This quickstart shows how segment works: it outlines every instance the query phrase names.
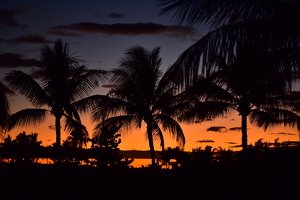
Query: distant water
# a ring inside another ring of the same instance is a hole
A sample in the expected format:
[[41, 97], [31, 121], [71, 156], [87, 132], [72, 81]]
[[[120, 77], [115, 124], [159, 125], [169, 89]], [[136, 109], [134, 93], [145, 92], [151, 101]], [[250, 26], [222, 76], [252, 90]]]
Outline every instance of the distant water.
[[[151, 164], [151, 159], [147, 158], [134, 158], [134, 161], [129, 165], [132, 166], [135, 168], [139, 168], [143, 166], [145, 167], [150, 164]], [[50, 159], [39, 159], [38, 162], [42, 164], [53, 164], [53, 161]]]
[[134, 158], [134, 161], [129, 165], [132, 166], [135, 168], [139, 168], [143, 166], [145, 167], [150, 164], [151, 164], [151, 159], [147, 158], [148, 159], [142, 158]]

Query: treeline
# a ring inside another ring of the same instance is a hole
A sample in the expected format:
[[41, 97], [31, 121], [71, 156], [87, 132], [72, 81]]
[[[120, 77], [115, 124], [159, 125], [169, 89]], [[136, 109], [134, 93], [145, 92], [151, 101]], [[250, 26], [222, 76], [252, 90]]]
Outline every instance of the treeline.
[[[61, 147], [60, 158], [63, 163], [73, 163], [74, 166], [83, 164], [101, 168], [111, 167], [116, 167], [121, 168], [128, 167], [129, 164], [133, 162], [133, 159], [126, 159], [120, 152], [118, 145], [122, 142], [119, 138], [119, 134], [110, 135], [106, 134], [102, 134], [100, 138], [94, 138], [91, 140], [92, 144], [91, 148], [86, 148], [78, 147], [74, 140], [74, 136], [69, 136], [63, 143]], [[13, 140], [9, 134], [5, 139], [3, 143], [0, 143], [0, 163], [21, 164], [36, 164], [41, 163], [41, 159], [47, 159], [43, 163], [51, 164], [56, 162], [56, 144], [54, 143], [49, 146], [42, 146], [42, 141], [38, 141], [37, 137], [37, 133], [26, 134], [26, 132], [22, 132]]]
[[[34, 71], [29, 73], [18, 70], [13, 70], [5, 75], [4, 80], [7, 85], [0, 83], [0, 131], [9, 131], [16, 127], [37, 125], [45, 121], [47, 116], [52, 115], [55, 119], [55, 162], [59, 164], [65, 156], [61, 144], [61, 126], [67, 132], [74, 136], [70, 146], [79, 149], [88, 141], [89, 134], [81, 119], [81, 113], [88, 113], [95, 124], [92, 141], [94, 150], [103, 151], [101, 137], [108, 131], [127, 131], [132, 128], [143, 128], [142, 124], [146, 125], [146, 137], [148, 141], [152, 165], [156, 166], [154, 142], [158, 142], [162, 150], [165, 150], [164, 137], [167, 132], [177, 143], [180, 148], [184, 148], [186, 140], [180, 123], [194, 124], [227, 116], [235, 111], [240, 115], [241, 145], [244, 152], [251, 152], [248, 148], [248, 123], [266, 129], [279, 125], [300, 129], [300, 118], [299, 113], [300, 97], [297, 85], [300, 77], [300, 29], [296, 28], [300, 21], [300, 7], [296, 1], [280, 0], [276, 4], [261, 0], [256, 4], [250, 1], [212, 1], [208, 0], [190, 1], [161, 1], [161, 14], [174, 14], [174, 18], [191, 28], [195, 25], [211, 25], [207, 34], [182, 53], [175, 62], [163, 72], [159, 46], [149, 50], [139, 45], [132, 46], [126, 49], [116, 68], [107, 70], [97, 69], [90, 69], [69, 53], [69, 45], [58, 38], [53, 47], [44, 44], [40, 51], [40, 59]], [[34, 108], [26, 108], [11, 114], [7, 97], [7, 89], [28, 99]], [[106, 95], [97, 94], [91, 95], [102, 83], [110, 88]], [[111, 149], [115, 149], [118, 142], [115, 137], [115, 143]], [[102, 165], [97, 161], [94, 165]], [[110, 137], [117, 136], [111, 133]]]
[[174, 148], [167, 148], [163, 153], [159, 162], [167, 168], [178, 169], [198, 170], [201, 169], [218, 169], [222, 168], [229, 169], [235, 169], [240, 170], [244, 168], [250, 168], [279, 169], [281, 170], [290, 168], [297, 169], [300, 165], [300, 147], [299, 142], [281, 142], [277, 139], [273, 142], [267, 142], [260, 139], [252, 145], [249, 145], [246, 151], [234, 151], [230, 149], [218, 148], [213, 148], [210, 146], [196, 148], [189, 152], [182, 151], [178, 147]]
[[[214, 148], [210, 146], [196, 148], [189, 152], [184, 151], [178, 147], [174, 148], [169, 147], [160, 152], [156, 164], [156, 168], [192, 170], [207, 169], [240, 169], [244, 167], [259, 168], [294, 168], [300, 166], [300, 146], [299, 142], [279, 142], [279, 138], [272, 142], [265, 142], [261, 139], [249, 146], [247, 151], [233, 151], [232, 149]], [[123, 169], [128, 168], [134, 159], [129, 159], [120, 153], [118, 146], [121, 142], [120, 135], [116, 134], [111, 135], [107, 134], [103, 134], [96, 142], [95, 138], [90, 140], [92, 143], [91, 148], [84, 148], [76, 146], [73, 136], [69, 136], [63, 143], [61, 147], [61, 157], [62, 163], [70, 163], [74, 166], [78, 166], [82, 165], [101, 168], [114, 168]], [[41, 163], [41, 159], [47, 159], [43, 163], [51, 164], [56, 162], [55, 151], [55, 143], [49, 146], [41, 146], [42, 142], [37, 139], [38, 133], [25, 134], [27, 132], [22, 132], [13, 140], [9, 134], [0, 145], [0, 162], [10, 164], [36, 164]], [[142, 166], [143, 168], [150, 166]]]

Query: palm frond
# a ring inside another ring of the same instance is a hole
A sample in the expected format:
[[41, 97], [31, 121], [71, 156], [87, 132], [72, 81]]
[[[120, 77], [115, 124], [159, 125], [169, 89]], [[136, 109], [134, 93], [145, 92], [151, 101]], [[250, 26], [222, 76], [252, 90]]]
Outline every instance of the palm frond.
[[88, 137], [89, 135], [86, 127], [78, 121], [73, 119], [73, 118], [67, 115], [64, 115], [65, 125], [65, 131], [69, 132], [74, 138], [77, 142], [77, 143], [80, 147], [83, 145], [85, 145], [85, 147], [88, 140]]
[[158, 83], [161, 76], [161, 72], [159, 68], [161, 64], [161, 59], [159, 56], [160, 48], [158, 47], [150, 51], [138, 45], [127, 49], [125, 53], [125, 57], [120, 60], [118, 69], [113, 70], [113, 75], [111, 81], [117, 87], [114, 92], [118, 91], [120, 95], [123, 94], [135, 94], [135, 98], [130, 98], [133, 96], [124, 95], [124, 97], [131, 101], [135, 99], [139, 99], [143, 104], [150, 104], [153, 98], [154, 93]]
[[[164, 142], [164, 139], [162, 131], [156, 122], [153, 119], [152, 124], [152, 137], [154, 141], [159, 141], [161, 149], [162, 149], [163, 152], [165, 148]], [[147, 140], [149, 140], [147, 131], [145, 134]]]
[[171, 88], [163, 93], [159, 94], [157, 92], [155, 97], [153, 97], [152, 110], [152, 112], [157, 111], [159, 111], [167, 107], [171, 106], [174, 101], [175, 101], [175, 97], [173, 89]]
[[225, 116], [231, 112], [236, 108], [231, 106], [233, 105], [232, 104], [225, 102], [212, 101], [208, 101], [202, 102], [196, 101], [190, 108], [190, 109], [183, 113], [177, 118], [181, 122], [190, 123], [194, 123], [197, 121], [203, 122], [204, 121], [215, 119], [215, 118]]
[[152, 117], [154, 117], [154, 121], [161, 126], [163, 130], [169, 132], [171, 136], [175, 139], [178, 144], [180, 148], [183, 148], [185, 144], [185, 137], [180, 125], [176, 120], [171, 117], [167, 115], [161, 114], [157, 114]]
[[102, 120], [109, 118], [107, 117], [113, 116], [122, 115], [126, 113], [129, 115], [134, 114], [136, 114], [136, 106], [131, 103], [128, 102], [118, 98], [111, 98], [108, 96], [104, 96], [104, 95], [100, 97], [102, 101], [98, 101], [92, 112], [92, 121], [104, 121]]
[[64, 107], [64, 112], [67, 116], [72, 118], [81, 123], [81, 120], [78, 112], [75, 107], [71, 104], [65, 104]]
[[16, 70], [12, 70], [11, 72], [6, 75], [4, 79], [9, 83], [8, 86], [9, 87], [15, 92], [25, 96], [33, 105], [38, 107], [46, 105], [51, 107], [51, 102], [49, 101], [49, 97], [45, 92], [43, 89], [33, 78], [21, 71]]
[[137, 128], [141, 128], [141, 119], [135, 116], [125, 115], [121, 115], [123, 116], [119, 116], [111, 117], [97, 124], [94, 128], [93, 138], [94, 137], [99, 137], [103, 128], [109, 128], [120, 127], [119, 131], [122, 133], [123, 132], [128, 132], [132, 127]]
[[50, 115], [50, 111], [45, 109], [23, 109], [11, 115], [10, 121], [9, 124], [9, 130], [13, 129], [14, 127], [21, 126], [27, 126], [31, 125], [35, 126], [43, 122], [46, 118], [49, 113]]
[[2, 131], [5, 129], [9, 119], [10, 111], [10, 105], [8, 100], [5, 94], [6, 86], [4, 85], [0, 82], [0, 136]]
[[[218, 57], [223, 57], [228, 65], [230, 65], [235, 62], [237, 49], [244, 47], [255, 47], [256, 51], [263, 52], [272, 52], [281, 55], [277, 58], [273, 60], [272, 65], [276, 60], [278, 68], [276, 69], [285, 74], [289, 74], [286, 72], [295, 72], [295, 68], [299, 72], [299, 55], [295, 52], [299, 52], [300, 30], [289, 30], [292, 28], [287, 26], [287, 24], [283, 22], [282, 26], [287, 28], [284, 32], [277, 30], [279, 25], [271, 25], [270, 19], [263, 19], [261, 20], [257, 20], [242, 22], [221, 27], [210, 32], [181, 54], [176, 62], [171, 67], [178, 70], [178, 73], [185, 78], [181, 80], [182, 84], [189, 85], [193, 83], [197, 78], [198, 73], [208, 76], [212, 71], [216, 70], [216, 62]], [[270, 57], [275, 58], [271, 56], [266, 60], [271, 61]], [[279, 52], [286, 52], [282, 55]], [[283, 63], [288, 64], [283, 67]]]
[[78, 112], [82, 112], [93, 111], [93, 107], [94, 108], [101, 102], [103, 98], [107, 98], [106, 96], [102, 95], [91, 95], [93, 96], [89, 96], [85, 98], [84, 98], [72, 103], [72, 104]]
[[68, 86], [66, 92], [66, 97], [72, 102], [88, 96], [95, 88], [99, 87], [99, 81], [104, 82], [106, 79], [106, 71], [102, 70], [89, 70], [84, 66], [80, 66], [82, 67], [76, 68], [74, 73], [68, 84]]
[[299, 131], [300, 129], [300, 117], [296, 114], [288, 110], [281, 109], [275, 108], [265, 108], [261, 109], [253, 109], [249, 115], [251, 123], [259, 127], [263, 127], [265, 130], [269, 127], [273, 127], [282, 124], [285, 126], [295, 127], [295, 125]]
[[225, 24], [229, 24], [238, 22], [246, 20], [257, 19], [261, 19], [269, 17], [280, 16], [285, 16], [294, 17], [299, 16], [299, 2], [292, 0], [245, 0], [241, 1], [223, 0], [213, 0], [215, 1], [207, 0], [160, 0], [159, 6], [161, 7], [159, 14], [164, 15], [173, 14], [172, 19], [176, 22], [180, 24], [184, 24], [190, 27], [200, 25], [205, 25], [210, 27], [214, 27], [219, 26]]
[[40, 49], [40, 65], [39, 65], [36, 73], [40, 76], [42, 84], [44, 89], [54, 102], [59, 102], [63, 96], [67, 93], [68, 81], [73, 74], [74, 74], [74, 70], [79, 66], [77, 60], [69, 55], [69, 47], [67, 43], [63, 43], [61, 40], [57, 40], [52, 48], [47, 45]]

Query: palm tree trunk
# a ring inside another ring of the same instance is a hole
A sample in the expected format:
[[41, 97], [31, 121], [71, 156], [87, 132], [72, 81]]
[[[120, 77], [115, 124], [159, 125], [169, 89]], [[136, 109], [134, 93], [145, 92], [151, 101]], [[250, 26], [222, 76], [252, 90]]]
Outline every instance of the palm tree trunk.
[[244, 152], [247, 148], [247, 115], [242, 115], [242, 121], [241, 125], [242, 131], [242, 149]]
[[61, 136], [60, 121], [60, 117], [55, 117], [55, 121], [56, 133], [56, 144], [55, 148], [56, 160], [58, 161], [56, 161], [58, 164], [61, 163]]
[[152, 131], [152, 127], [151, 122], [149, 123], [147, 123], [147, 132], [149, 145], [150, 149], [151, 159], [151, 165], [154, 167], [156, 163], [155, 160], [155, 153], [153, 140]]

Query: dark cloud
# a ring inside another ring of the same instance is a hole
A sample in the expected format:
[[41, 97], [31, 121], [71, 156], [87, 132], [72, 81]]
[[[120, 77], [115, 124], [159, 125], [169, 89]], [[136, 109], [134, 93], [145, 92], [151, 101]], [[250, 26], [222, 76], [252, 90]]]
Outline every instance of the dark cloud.
[[229, 146], [229, 148], [235, 148], [242, 147], [242, 145], [236, 145], [232, 146]]
[[103, 84], [102, 87], [105, 88], [112, 88], [116, 86], [112, 84], [111, 84]]
[[78, 62], [85, 63], [89, 63], [92, 62], [84, 59], [82, 59], [77, 57], [76, 60]]
[[204, 143], [215, 143], [215, 141], [211, 140], [200, 140], [195, 142]]
[[118, 13], [116, 13], [112, 12], [108, 14], [108, 17], [111, 18], [124, 18], [125, 16], [125, 15]]
[[300, 142], [298, 141], [285, 141], [281, 142], [289, 145], [295, 145], [299, 146], [300, 144]]
[[[32, 68], [28, 74], [34, 79], [41, 79], [45, 78], [43, 71], [42, 69], [42, 71], [38, 68]], [[92, 70], [93, 69], [86, 69], [82, 71], [82, 73], [86, 73]], [[70, 70], [68, 76], [71, 77], [72, 77], [72, 76], [74, 73], [74, 71]]]
[[0, 24], [4, 26], [8, 26], [21, 27], [25, 28], [28, 26], [26, 25], [20, 25], [14, 18], [15, 15], [20, 14], [24, 12], [24, 10], [11, 10], [4, 9], [0, 10]]
[[50, 29], [48, 32], [49, 34], [53, 35], [66, 36], [79, 37], [82, 35], [77, 33], [76, 33], [68, 31], [68, 30], [51, 29]]
[[[129, 35], [133, 36], [140, 35], [146, 35], [169, 34], [175, 34], [186, 37], [187, 36], [191, 36], [196, 35], [196, 32], [187, 28], [183, 26], [168, 26], [152, 23], [141, 23], [129, 24], [125, 23], [111, 24], [101, 24], [86, 22], [82, 22], [80, 23], [72, 24], [65, 26], [58, 26], [52, 27], [49, 31], [49, 33], [53, 32], [55, 33], [59, 33], [59, 31], [77, 31], [89, 33], [97, 33], [113, 35]], [[73, 33], [67, 32], [70, 34], [77, 34]]]
[[6, 53], [4, 54], [0, 54], [0, 67], [8, 68], [23, 67], [30, 67], [38, 65], [38, 61], [35, 59], [24, 59], [22, 54], [10, 53]]
[[33, 53], [31, 52], [35, 53], [40, 52], [41, 49], [40, 48], [37, 48], [33, 49], [26, 50], [23, 52], [26, 52]]
[[45, 38], [45, 37], [41, 35], [32, 35], [28, 34], [30, 35], [23, 35], [19, 37], [11, 39], [6, 40], [7, 42], [18, 43], [34, 43], [39, 44], [52, 43], [54, 42], [46, 39]]
[[207, 128], [206, 132], [207, 131], [219, 132], [222, 133], [227, 132], [227, 128], [223, 126], [214, 126]]
[[55, 125], [50, 125], [47, 127], [51, 130], [55, 130]]
[[226, 142], [225, 143], [232, 144], [236, 144], [238, 143], [232, 142]]
[[232, 127], [228, 129], [231, 131], [241, 131], [242, 128], [240, 127]]
[[297, 135], [292, 133], [278, 132], [280, 133], [270, 133], [270, 134], [283, 135]]

